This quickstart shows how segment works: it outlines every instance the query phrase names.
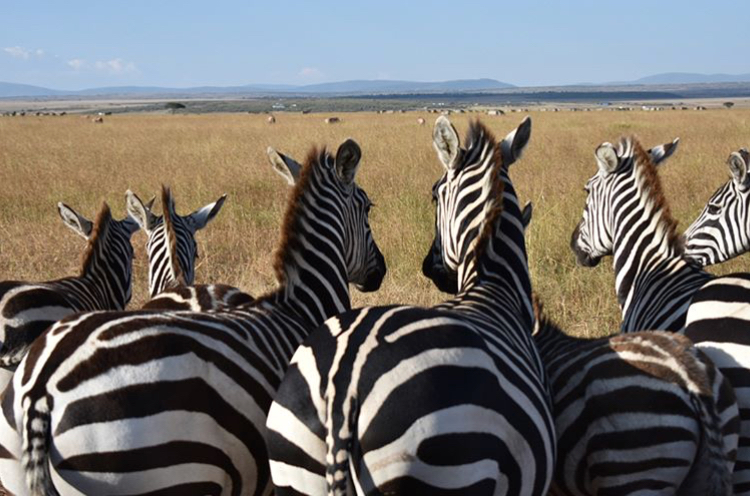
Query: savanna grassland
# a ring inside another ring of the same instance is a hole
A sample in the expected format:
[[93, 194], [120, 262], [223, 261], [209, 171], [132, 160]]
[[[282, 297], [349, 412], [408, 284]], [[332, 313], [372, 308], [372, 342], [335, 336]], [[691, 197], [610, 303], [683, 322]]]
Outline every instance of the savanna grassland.
[[[124, 192], [130, 188], [145, 200], [158, 193], [161, 183], [173, 186], [179, 213], [185, 214], [228, 193], [228, 199], [221, 213], [198, 237], [200, 255], [196, 282], [224, 282], [258, 295], [274, 286], [272, 262], [289, 188], [272, 170], [264, 152], [269, 145], [301, 161], [313, 145], [327, 145], [334, 150], [346, 137], [354, 137], [364, 150], [358, 179], [376, 205], [371, 214], [372, 229], [390, 269], [379, 293], [353, 295], [354, 304], [397, 303], [432, 304], [444, 299], [421, 274], [421, 263], [434, 233], [430, 190], [442, 170], [433, 151], [431, 133], [435, 115], [416, 113], [379, 115], [374, 113], [340, 114], [341, 124], [324, 125], [325, 114], [276, 114], [276, 125], [266, 124], [266, 116], [242, 114], [174, 115], [131, 114], [106, 117], [102, 125], [80, 116], [0, 118], [0, 279], [44, 280], [77, 273], [85, 241], [65, 228], [56, 213], [56, 202], [63, 201], [90, 219], [105, 200], [118, 218], [125, 216]], [[617, 330], [620, 315], [615, 298], [611, 258], [593, 270], [577, 267], [567, 243], [584, 206], [583, 184], [597, 170], [592, 152], [601, 141], [613, 141], [623, 134], [637, 134], [647, 147], [681, 137], [680, 149], [662, 168], [662, 182], [673, 213], [683, 230], [698, 213], [712, 192], [728, 178], [725, 160], [731, 151], [750, 144], [750, 110], [623, 112], [531, 112], [533, 127], [531, 142], [522, 160], [513, 166], [511, 174], [522, 201], [534, 201], [534, 217], [527, 239], [534, 289], [542, 296], [549, 314], [571, 333], [597, 335]], [[136, 253], [133, 308], [140, 305], [147, 297], [145, 236], [141, 231], [133, 237]], [[521, 122], [522, 114], [482, 118], [501, 137]], [[715, 272], [750, 271], [750, 257], [746, 256], [716, 268]], [[450, 116], [462, 136], [466, 131], [471, 114]], [[427, 124], [419, 127], [416, 118], [425, 117]]]

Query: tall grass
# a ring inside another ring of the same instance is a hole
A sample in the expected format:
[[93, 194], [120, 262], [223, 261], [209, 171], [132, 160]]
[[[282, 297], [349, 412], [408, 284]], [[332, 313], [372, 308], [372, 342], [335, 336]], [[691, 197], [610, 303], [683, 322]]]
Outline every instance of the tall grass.
[[[92, 219], [103, 200], [110, 204], [116, 217], [125, 216], [124, 192], [129, 188], [145, 199], [157, 193], [161, 183], [172, 185], [179, 213], [187, 213], [228, 193], [228, 200], [219, 216], [199, 235], [198, 282], [220, 282], [236, 285], [256, 295], [273, 288], [274, 278], [271, 265], [289, 189], [270, 168], [264, 151], [269, 145], [301, 161], [313, 144], [325, 144], [334, 150], [347, 136], [357, 139], [364, 153], [358, 180], [376, 204], [371, 217], [372, 229], [389, 265], [389, 273], [379, 293], [353, 295], [355, 305], [390, 303], [434, 304], [444, 298], [421, 274], [421, 263], [433, 236], [433, 211], [429, 191], [442, 171], [432, 148], [431, 125], [435, 117], [428, 114], [342, 114], [341, 124], [323, 124], [324, 114], [279, 114], [275, 125], [268, 125], [264, 115], [230, 114], [192, 115], [126, 115], [106, 117], [104, 124], [94, 124], [81, 116], [0, 118], [0, 279], [44, 280], [77, 273], [84, 242], [63, 226], [56, 213], [56, 201], [63, 201]], [[596, 171], [592, 150], [603, 141], [613, 141], [623, 134], [637, 134], [647, 147], [682, 137], [679, 151], [662, 168], [663, 183], [674, 214], [684, 229], [703, 207], [707, 198], [728, 176], [725, 160], [730, 152], [750, 143], [750, 111], [737, 109], [708, 111], [532, 113], [533, 133], [527, 153], [513, 168], [511, 174], [522, 201], [534, 201], [534, 218], [527, 237], [533, 283], [549, 311], [570, 333], [599, 335], [616, 331], [619, 320], [611, 264], [606, 260], [595, 269], [577, 268], [567, 243], [584, 205], [583, 183]], [[133, 307], [141, 304], [148, 293], [144, 234], [134, 236], [137, 256]], [[521, 114], [482, 118], [501, 138], [521, 121]], [[747, 256], [717, 268], [718, 272], [749, 270]], [[463, 135], [471, 115], [455, 115], [451, 119]], [[418, 126], [416, 117], [426, 117], [428, 125]]]

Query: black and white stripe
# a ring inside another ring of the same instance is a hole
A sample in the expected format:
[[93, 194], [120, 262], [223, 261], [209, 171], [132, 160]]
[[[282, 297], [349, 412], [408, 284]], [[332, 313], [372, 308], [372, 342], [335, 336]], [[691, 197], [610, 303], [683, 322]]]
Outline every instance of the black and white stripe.
[[[727, 288], [731, 288], [732, 297], [743, 309], [750, 301], [737, 277], [728, 276], [716, 279], [683, 257], [683, 246], [663, 195], [654, 160], [634, 138], [623, 139], [617, 147], [605, 142], [595, 152], [600, 171], [587, 182], [588, 196], [582, 219], [572, 235], [571, 247], [582, 265], [594, 266], [604, 256], [613, 253], [617, 295], [623, 314], [622, 332], [656, 329], [679, 331], [688, 323], [694, 322], [689, 337], [708, 355], [735, 390], [741, 418], [739, 448], [733, 476], [735, 494], [750, 494], [750, 368], [750, 350], [745, 346], [748, 327], [744, 319], [734, 320], [730, 330], [721, 333], [711, 320], [725, 318], [727, 310], [712, 300], [700, 313], [694, 305], [704, 299], [713, 300], [711, 287], [716, 284], [726, 288], [720, 293], [727, 294]], [[704, 319], [711, 329], [701, 333], [696, 329]], [[725, 412], [719, 412], [724, 422], [730, 421]], [[694, 316], [688, 320], [689, 312]]]
[[437, 120], [434, 136], [436, 149], [447, 172], [433, 189], [437, 205], [436, 236], [422, 269], [443, 288], [458, 288], [458, 297], [434, 308], [403, 306], [371, 307], [348, 312], [329, 320], [298, 349], [268, 415], [269, 451], [273, 481], [278, 495], [362, 494], [501, 495], [546, 495], [552, 475], [555, 450], [554, 428], [546, 377], [531, 336], [533, 318], [521, 212], [507, 169], [518, 156], [531, 135], [528, 118], [498, 146], [484, 125], [473, 123], [468, 134], [468, 148], [460, 149], [457, 133], [443, 116]]
[[[686, 494], [724, 496], [732, 493], [732, 473], [737, 448], [739, 427], [738, 410], [731, 387], [724, 381], [717, 381], [714, 363], [681, 334], [661, 331], [627, 333], [608, 338], [584, 339], [568, 336], [539, 311], [534, 338], [548, 373], [553, 393], [558, 452], [553, 495], [588, 496], [611, 494]], [[721, 427], [720, 410], [733, 420]], [[712, 391], [718, 385], [725, 387], [724, 391]], [[727, 404], [718, 404], [719, 398]]]
[[727, 163], [732, 177], [714, 193], [701, 213], [685, 233], [685, 257], [702, 266], [720, 263], [740, 255], [750, 250], [750, 177], [747, 172], [750, 161], [750, 153], [745, 149], [740, 149], [729, 156]]
[[41, 494], [55, 487], [60, 493], [109, 494], [211, 494], [258, 495], [271, 491], [264, 437], [266, 414], [276, 389], [298, 344], [326, 318], [350, 308], [348, 281], [365, 291], [377, 290], [385, 274], [384, 260], [374, 241], [368, 224], [369, 198], [353, 181], [362, 155], [357, 144], [348, 139], [334, 157], [324, 151], [311, 153], [293, 194], [284, 224], [282, 245], [275, 264], [280, 288], [248, 305], [224, 312], [161, 312], [145, 311], [79, 315], [59, 323], [37, 342], [20, 366], [2, 403], [0, 430], [0, 482], [13, 492]]
[[152, 310], [177, 310], [204, 311], [225, 309], [251, 302], [253, 298], [236, 287], [220, 284], [206, 284], [194, 285], [195, 269], [195, 262], [198, 256], [195, 234], [217, 215], [226, 199], [226, 195], [187, 216], [181, 216], [176, 212], [174, 199], [170, 188], [162, 186], [163, 215], [159, 216], [152, 213], [150, 205], [146, 205], [132, 192], [128, 191], [128, 209], [131, 216], [136, 219], [148, 234], [147, 249], [149, 260], [149, 284], [152, 298], [141, 308]]
[[0, 392], [11, 379], [12, 372], [26, 353], [31, 343], [51, 325], [61, 319], [76, 312], [99, 310], [122, 310], [130, 300], [132, 288], [131, 282], [133, 250], [130, 240], [132, 234], [138, 230], [138, 225], [129, 218], [119, 221], [112, 218], [108, 205], [104, 204], [93, 223], [85, 218], [63, 203], [58, 203], [58, 211], [66, 226], [88, 241], [80, 275], [46, 282], [0, 281], [0, 368]]

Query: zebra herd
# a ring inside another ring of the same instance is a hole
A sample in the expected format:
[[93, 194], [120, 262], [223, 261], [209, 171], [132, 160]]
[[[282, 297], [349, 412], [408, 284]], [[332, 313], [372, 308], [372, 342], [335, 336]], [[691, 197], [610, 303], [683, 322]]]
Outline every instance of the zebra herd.
[[[621, 332], [599, 340], [570, 337], [547, 316], [532, 289], [525, 239], [531, 220], [530, 204], [522, 209], [509, 174], [531, 139], [531, 122], [528, 118], [500, 141], [479, 121], [472, 123], [463, 144], [447, 117], [436, 120], [432, 141], [445, 174], [434, 184], [435, 233], [421, 272], [452, 299], [430, 308], [402, 304], [351, 309], [349, 284], [364, 292], [378, 290], [387, 268], [369, 226], [370, 198], [355, 182], [363, 152], [351, 138], [334, 152], [313, 148], [302, 165], [269, 147], [271, 166], [293, 187], [274, 264], [278, 288], [256, 298], [226, 284], [194, 285], [197, 246], [193, 236], [219, 213], [226, 196], [184, 217], [177, 214], [171, 190], [161, 190], [162, 216], [129, 190], [126, 195], [127, 219], [116, 221], [105, 203], [93, 223], [62, 203], [57, 206], [64, 223], [88, 241], [80, 276], [42, 283], [0, 282], [0, 389], [0, 483], [15, 495], [91, 494], [135, 495], [390, 494], [499, 495], [750, 494], [750, 338], [750, 274], [712, 276], [702, 268], [750, 251], [748, 152], [743, 149], [729, 156], [731, 179], [716, 192], [687, 232], [679, 234], [662, 191], [658, 169], [677, 150], [678, 140], [646, 150], [634, 137], [600, 145], [595, 152], [598, 171], [586, 184], [587, 201], [570, 245], [580, 265], [595, 266], [604, 256], [613, 255], [617, 296], [622, 312]], [[148, 234], [150, 300], [141, 310], [124, 310], [131, 297], [133, 250], [130, 238], [140, 227]]]

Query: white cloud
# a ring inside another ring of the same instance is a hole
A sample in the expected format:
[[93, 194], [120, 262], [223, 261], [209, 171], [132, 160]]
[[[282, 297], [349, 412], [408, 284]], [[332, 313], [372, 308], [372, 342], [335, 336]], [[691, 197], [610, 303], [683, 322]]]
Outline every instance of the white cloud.
[[44, 56], [44, 51], [40, 49], [32, 50], [28, 49], [18, 46], [12, 47], [6, 47], [2, 50], [11, 56], [11, 57], [26, 60], [28, 60], [32, 55], [40, 58]]
[[133, 62], [124, 61], [118, 58], [107, 61], [98, 61], [94, 63], [94, 67], [98, 70], [106, 72], [113, 75], [118, 75], [139, 72]]
[[86, 63], [84, 59], [72, 59], [66, 62], [67, 65], [73, 69], [73, 70], [78, 71], [85, 67]]
[[310, 67], [306, 67], [301, 69], [298, 75], [307, 78], [319, 78], [324, 74], [318, 68]]

